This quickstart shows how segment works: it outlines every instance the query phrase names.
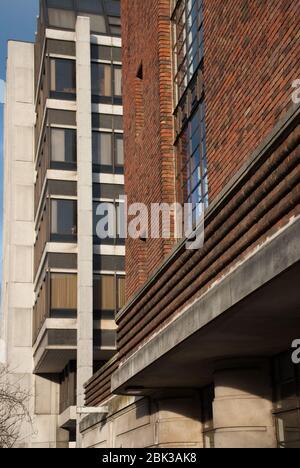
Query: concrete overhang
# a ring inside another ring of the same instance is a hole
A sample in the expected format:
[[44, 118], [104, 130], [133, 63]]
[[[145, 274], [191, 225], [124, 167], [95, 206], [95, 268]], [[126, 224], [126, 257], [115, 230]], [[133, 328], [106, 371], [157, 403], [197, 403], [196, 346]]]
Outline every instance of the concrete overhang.
[[167, 326], [125, 361], [112, 376], [112, 392], [116, 394], [135, 394], [146, 395], [155, 389], [174, 388], [198, 388], [211, 383], [216, 362], [227, 358], [259, 356], [270, 356], [290, 348], [293, 340], [300, 337], [300, 217], [291, 219], [290, 223], [261, 245], [233, 270], [213, 285], [210, 290], [183, 311], [179, 317]]
[[70, 407], [66, 409], [63, 413], [59, 415], [58, 420], [58, 425], [60, 428], [67, 429], [75, 429], [76, 427], [77, 414], [77, 410], [76, 406], [70, 406]]
[[46, 319], [41, 331], [33, 348], [34, 369], [34, 373], [61, 373], [63, 370], [70, 360], [76, 360], [77, 346], [77, 323], [76, 319]]

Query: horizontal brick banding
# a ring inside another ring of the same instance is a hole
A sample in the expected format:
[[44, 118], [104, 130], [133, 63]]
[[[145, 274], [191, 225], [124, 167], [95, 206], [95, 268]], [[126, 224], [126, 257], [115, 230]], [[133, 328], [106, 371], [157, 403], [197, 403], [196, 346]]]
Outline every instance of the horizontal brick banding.
[[111, 396], [111, 377], [112, 375], [118, 367], [118, 359], [114, 358], [110, 361], [98, 371], [86, 385], [85, 395], [86, 405], [91, 407], [100, 405]]
[[190, 301], [203, 294], [210, 284], [224, 274], [228, 268], [233, 266], [233, 262], [240, 260], [250, 248], [254, 248], [268, 235], [269, 231], [299, 204], [299, 188], [300, 172], [299, 167], [300, 153], [298, 144], [300, 140], [300, 130], [298, 126], [285, 141], [256, 170], [241, 189], [232, 194], [226, 205], [206, 226], [205, 244], [202, 250], [189, 252], [182, 250], [181, 254], [166, 270], [162, 269], [161, 275], [150, 289], [122, 315], [118, 318], [118, 346], [120, 359], [124, 359], [161, 327], [171, 319]]

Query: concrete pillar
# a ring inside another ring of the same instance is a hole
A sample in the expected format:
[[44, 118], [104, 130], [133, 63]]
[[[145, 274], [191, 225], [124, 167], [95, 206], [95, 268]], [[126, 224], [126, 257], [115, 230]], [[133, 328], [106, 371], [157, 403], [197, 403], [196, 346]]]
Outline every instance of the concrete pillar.
[[171, 391], [151, 398], [151, 402], [152, 410], [155, 411], [153, 423], [154, 423], [155, 437], [154, 447], [165, 448], [169, 447], [176, 448], [203, 448], [203, 441], [201, 417], [201, 402], [199, 392], [179, 390], [180, 391]]
[[234, 360], [224, 361], [217, 364], [214, 378], [215, 384], [215, 400], [213, 406], [215, 437], [215, 448], [276, 448], [276, 440], [274, 424], [272, 414], [272, 392], [270, 380], [270, 372], [268, 360], [254, 359], [245, 360], [240, 359]]
[[[93, 375], [93, 225], [92, 202], [92, 137], [91, 114], [91, 72], [90, 49], [90, 20], [86, 17], [78, 17], [76, 25], [76, 65], [77, 87], [77, 150], [78, 184], [78, 329], [77, 352], [77, 406], [84, 407], [84, 384]], [[80, 447], [80, 434], [77, 430], [78, 441]]]
[[[34, 103], [34, 45], [10, 40], [8, 46], [6, 98], [5, 103], [4, 160], [4, 201], [3, 224], [3, 266], [2, 289], [2, 307], [5, 325], [4, 333], [7, 363], [11, 371], [9, 379], [23, 389], [28, 395], [33, 395], [33, 384], [32, 331], [32, 311], [34, 296], [33, 278], [34, 204], [34, 124], [35, 120]], [[21, 421], [19, 439], [15, 447], [30, 447], [32, 432], [32, 426], [26, 421]], [[33, 399], [29, 398], [28, 409], [31, 415], [33, 414]]]

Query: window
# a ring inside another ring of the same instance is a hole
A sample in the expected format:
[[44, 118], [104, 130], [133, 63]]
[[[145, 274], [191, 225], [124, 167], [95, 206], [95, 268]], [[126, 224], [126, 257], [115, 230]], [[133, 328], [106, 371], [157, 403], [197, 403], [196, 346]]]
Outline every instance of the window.
[[71, 129], [51, 128], [51, 169], [76, 169], [77, 152], [76, 135], [76, 130]]
[[77, 202], [73, 200], [51, 199], [51, 241], [58, 242], [76, 242], [77, 236]]
[[121, 104], [122, 84], [122, 69], [120, 66], [101, 63], [92, 62], [92, 96], [93, 102], [100, 102], [117, 104]]
[[99, 132], [93, 131], [92, 139], [93, 145], [93, 171], [96, 172], [123, 174], [124, 172], [123, 138], [123, 134], [119, 133]]
[[202, 0], [182, 0], [177, 3], [172, 17], [173, 23], [173, 45], [174, 67], [174, 75], [176, 91], [175, 101], [178, 102], [184, 93], [187, 86], [201, 62], [203, 58], [203, 15]]
[[119, 131], [123, 130], [123, 117], [119, 115], [99, 114], [92, 114], [92, 126], [93, 128], [106, 129], [113, 131]]
[[274, 396], [274, 411], [276, 423], [278, 446], [280, 448], [300, 448], [300, 365], [293, 365], [291, 357], [291, 351], [276, 357], [273, 362], [273, 374]]
[[111, 35], [114, 35], [121, 36], [121, 20], [119, 17], [115, 17], [109, 16], [108, 18], [108, 22], [110, 27], [110, 31]]
[[123, 134], [115, 134], [115, 165], [121, 168], [122, 167], [124, 166], [124, 149], [123, 138]]
[[104, 97], [112, 97], [112, 76], [111, 74], [112, 70], [110, 65], [100, 64], [96, 63], [92, 63], [92, 95], [98, 95]]
[[125, 306], [126, 299], [125, 292], [125, 277], [117, 277], [117, 293], [118, 297], [117, 304], [117, 309], [120, 310]]
[[54, 7], [66, 9], [74, 9], [74, 0], [47, 0], [47, 6], [50, 7]]
[[107, 32], [105, 20], [104, 16], [100, 15], [93, 14], [85, 12], [78, 12], [78, 15], [81, 16], [89, 17], [90, 19], [90, 26], [91, 32], [93, 32], [99, 34], [104, 34]]
[[49, 26], [56, 28], [68, 29], [73, 30], [75, 29], [76, 16], [75, 11], [71, 11], [60, 9], [52, 8], [48, 8], [48, 18]]
[[202, 102], [199, 107], [186, 126], [177, 143], [177, 190], [180, 203], [191, 203], [193, 206], [193, 222], [196, 223], [202, 213], [202, 206], [208, 207], [208, 194], [206, 146], [205, 119], [205, 114], [204, 103]]
[[50, 63], [51, 71], [51, 97], [61, 99], [75, 99], [76, 89], [76, 66], [74, 60], [58, 59], [51, 59]]
[[51, 318], [71, 318], [77, 315], [73, 313], [77, 311], [77, 274], [55, 274], [51, 273], [51, 279], [50, 310], [51, 308], [50, 314]]
[[173, 26], [174, 85], [175, 93], [174, 102], [175, 114], [176, 139], [175, 143], [177, 158], [177, 178], [176, 182], [177, 198], [181, 204], [190, 203], [192, 207], [192, 222], [195, 227], [203, 213], [203, 209], [208, 207], [208, 180], [206, 146], [205, 103], [203, 76], [203, 21], [202, 0], [180, 0], [173, 3], [175, 9], [172, 16]]
[[121, 97], [122, 93], [122, 68], [120, 67], [114, 66], [114, 96], [119, 97]]
[[98, 0], [77, 0], [77, 7], [81, 10], [86, 12], [97, 13], [103, 13], [102, 5], [100, 1]]
[[91, 47], [91, 58], [95, 60], [100, 60], [112, 62], [122, 62], [122, 49], [119, 47], [112, 47], [108, 46], [96, 45], [92, 44]]
[[[119, 212], [121, 216], [123, 206], [121, 201], [114, 201], [113, 200], [104, 202], [98, 201], [93, 201], [93, 227], [94, 245], [117, 245], [121, 246], [125, 245], [125, 241], [124, 236], [120, 236], [124, 229], [120, 229], [120, 223], [123, 217], [119, 216]], [[102, 203], [107, 203], [112, 205], [114, 209], [114, 219], [108, 217], [111, 215], [106, 211], [103, 215], [98, 215], [97, 212], [98, 206]], [[99, 238], [97, 231], [97, 227], [98, 223], [102, 222], [107, 221], [107, 223], [103, 227], [106, 233], [107, 231], [107, 237], [103, 239]], [[115, 224], [108, 226], [108, 220]]]
[[125, 304], [125, 277], [117, 275], [94, 275], [94, 311], [103, 312], [115, 312], [121, 309]]
[[105, 171], [106, 168], [109, 172], [112, 172], [113, 165], [112, 154], [112, 134], [110, 133], [97, 132], [93, 132], [92, 138], [93, 146], [93, 165], [102, 167]]

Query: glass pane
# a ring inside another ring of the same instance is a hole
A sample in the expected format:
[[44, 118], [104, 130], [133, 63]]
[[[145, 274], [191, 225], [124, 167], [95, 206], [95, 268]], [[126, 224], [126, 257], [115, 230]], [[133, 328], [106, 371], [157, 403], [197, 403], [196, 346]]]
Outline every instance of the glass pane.
[[75, 29], [76, 16], [74, 11], [71, 11], [59, 9], [49, 8], [48, 11], [49, 26], [57, 27], [65, 29]]
[[106, 33], [106, 26], [105, 19], [103, 16], [84, 12], [78, 12], [78, 15], [81, 16], [89, 17], [90, 19], [90, 27], [92, 32], [99, 33]]
[[112, 94], [112, 88], [111, 69], [110, 65], [92, 63], [92, 95], [98, 95], [106, 97], [110, 97]]
[[64, 162], [65, 160], [65, 133], [63, 129], [52, 129], [51, 132], [51, 160], [57, 162]]
[[93, 132], [93, 164], [98, 165], [108, 166], [112, 166], [112, 133], [107, 133]]
[[119, 67], [115, 67], [114, 70], [114, 95], [117, 96], [121, 96], [122, 94], [122, 69]]
[[77, 8], [81, 10], [86, 12], [97, 13], [102, 13], [103, 11], [101, 2], [98, 0], [77, 0]]
[[116, 160], [116, 165], [121, 166], [125, 165], [124, 164], [124, 156], [123, 139], [123, 135], [115, 135], [115, 142]]
[[71, 129], [66, 129], [65, 132], [65, 161], [71, 163], [77, 162], [76, 161], [77, 144], [76, 139], [76, 131]]
[[51, 160], [55, 162], [72, 163], [76, 162], [76, 131], [71, 129], [51, 129]]
[[76, 93], [76, 80], [75, 61], [69, 60], [58, 59], [56, 60], [51, 60], [51, 91], [67, 93]]
[[76, 211], [77, 205], [75, 201], [71, 200], [53, 200], [51, 205], [52, 209], [51, 216], [51, 233], [53, 234], [74, 236], [77, 232], [77, 215]]
[[107, 14], [112, 15], [120, 16], [120, 1], [116, 0], [105, 0], [105, 9], [107, 13]]
[[51, 310], [77, 310], [77, 276], [70, 274], [51, 274]]
[[116, 295], [115, 286], [115, 276], [102, 275], [100, 276], [94, 276], [94, 310], [108, 310], [115, 311], [115, 304], [116, 300], [115, 299]]
[[74, 0], [47, 0], [47, 6], [49, 7], [53, 7], [70, 9], [74, 9]]
[[122, 60], [122, 50], [121, 48], [113, 47], [112, 50], [112, 55], [113, 61], [121, 62]]
[[91, 45], [91, 51], [93, 60], [94, 59], [99, 59], [109, 61], [111, 61], [112, 57], [112, 48], [108, 46], [105, 46]]
[[119, 276], [118, 281], [118, 310], [120, 310], [124, 307], [125, 303], [125, 278], [120, 278]]

